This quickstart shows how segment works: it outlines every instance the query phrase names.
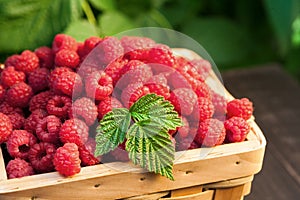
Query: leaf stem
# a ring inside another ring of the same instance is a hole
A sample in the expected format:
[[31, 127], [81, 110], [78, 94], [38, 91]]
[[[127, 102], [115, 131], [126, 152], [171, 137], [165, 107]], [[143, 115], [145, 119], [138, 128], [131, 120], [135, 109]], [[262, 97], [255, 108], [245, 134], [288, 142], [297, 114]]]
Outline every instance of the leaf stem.
[[81, 3], [82, 1], [81, 5], [84, 12], [87, 18], [87, 19], [91, 25], [92, 24], [95, 28], [97, 30], [98, 30], [97, 23], [97, 21], [91, 8], [88, 2], [86, 1], [88, 0], [82, 0]]

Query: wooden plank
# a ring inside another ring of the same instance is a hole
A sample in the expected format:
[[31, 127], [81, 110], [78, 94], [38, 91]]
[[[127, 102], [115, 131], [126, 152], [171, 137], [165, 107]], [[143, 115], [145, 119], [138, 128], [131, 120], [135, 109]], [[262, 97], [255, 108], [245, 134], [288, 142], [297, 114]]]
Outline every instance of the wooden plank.
[[161, 192], [153, 194], [144, 195], [135, 197], [125, 198], [127, 199], [121, 199], [124, 200], [155, 200], [160, 199], [160, 198], [165, 196], [169, 194], [168, 190], [167, 192]]
[[214, 192], [213, 190], [208, 190], [206, 191], [194, 194], [187, 195], [183, 196], [172, 197], [168, 198], [162, 198], [159, 200], [213, 200]]
[[217, 189], [215, 192], [214, 200], [240, 200], [244, 195], [243, 196], [244, 185], [239, 185], [241, 186], [238, 186], [230, 188]]
[[1, 145], [0, 147], [0, 182], [3, 181], [7, 180], [7, 176], [5, 168], [5, 164], [4, 159], [2, 152]]
[[185, 188], [174, 190], [171, 191], [171, 197], [173, 197], [184, 196], [193, 194], [202, 192], [203, 186], [201, 185], [197, 186], [196, 186]]

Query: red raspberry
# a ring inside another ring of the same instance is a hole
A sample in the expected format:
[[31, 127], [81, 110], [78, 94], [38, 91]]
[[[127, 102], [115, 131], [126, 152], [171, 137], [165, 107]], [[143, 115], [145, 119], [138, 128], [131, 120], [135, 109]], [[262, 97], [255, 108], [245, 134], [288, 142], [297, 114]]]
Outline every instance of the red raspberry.
[[163, 97], [166, 99], [169, 99], [170, 95], [170, 90], [169, 86], [165, 85], [158, 84], [152, 83], [146, 83], [145, 86], [147, 86], [149, 89], [150, 93], [154, 93]]
[[45, 142], [56, 144], [60, 143], [59, 142], [59, 133], [61, 125], [61, 123], [60, 119], [53, 115], [49, 115], [44, 118], [40, 120], [39, 120], [36, 126], [36, 134], [40, 141]]
[[12, 55], [8, 57], [7, 56], [7, 60], [6, 58], [4, 65], [5, 63], [5, 67], [14, 66], [15, 66], [18, 61], [19, 55], [15, 54], [13, 55]]
[[26, 176], [34, 175], [34, 171], [32, 167], [29, 163], [24, 160], [19, 158], [15, 158], [14, 160], [10, 160], [7, 165], [6, 167], [6, 171], [9, 179], [18, 178], [20, 178]]
[[121, 102], [117, 99], [113, 97], [109, 97], [99, 103], [97, 107], [98, 115], [98, 119], [101, 120], [105, 114], [106, 114], [111, 111], [112, 111], [113, 108], [122, 108], [123, 106]]
[[103, 71], [98, 71], [88, 76], [85, 81], [85, 88], [87, 96], [93, 99], [100, 100], [102, 100], [108, 97], [113, 91], [113, 89], [112, 78], [109, 76]]
[[111, 77], [113, 81], [113, 85], [117, 85], [116, 84], [122, 75], [121, 71], [124, 66], [128, 63], [128, 60], [120, 58], [115, 60], [109, 64], [107, 66], [105, 69], [106, 74]]
[[65, 49], [75, 51], [77, 51], [77, 44], [76, 40], [72, 37], [68, 35], [64, 34], [57, 34], [54, 38], [52, 45], [52, 50], [56, 53], [61, 50]]
[[19, 158], [23, 159], [27, 159], [29, 150], [33, 145], [37, 143], [37, 139], [36, 138], [32, 133], [28, 132], [25, 130], [14, 130], [9, 137], [6, 144], [7, 144], [7, 149], [9, 154], [14, 158], [18, 157]]
[[61, 95], [55, 95], [48, 101], [46, 107], [47, 111], [49, 114], [54, 115], [60, 118], [64, 118], [63, 119], [67, 118], [67, 117], [72, 105], [72, 101], [69, 97]]
[[81, 146], [87, 141], [89, 132], [89, 127], [82, 121], [78, 119], [74, 118], [72, 119], [66, 120], [61, 127], [59, 134], [60, 139], [63, 143], [67, 143], [70, 142], [74, 143], [78, 146]]
[[76, 144], [72, 143], [65, 143], [63, 147], [59, 147], [56, 151], [55, 155], [54, 156], [53, 163], [57, 171], [64, 176], [72, 176], [80, 172], [81, 168], [80, 165], [81, 161], [80, 161], [78, 148]]
[[184, 115], [190, 115], [192, 112], [197, 101], [197, 96], [192, 89], [184, 88], [177, 88], [171, 92], [170, 97], [168, 100], [173, 104], [175, 109], [179, 114]]
[[8, 90], [6, 96], [7, 94], [7, 102], [12, 106], [23, 107], [27, 107], [31, 98], [33, 95], [32, 89], [30, 86], [23, 82], [21, 82], [14, 85], [9, 89]]
[[37, 56], [39, 59], [39, 63], [40, 67], [45, 68], [52, 69], [54, 66], [54, 53], [51, 48], [50, 48], [46, 46], [42, 46], [38, 48], [37, 47], [34, 52]]
[[192, 137], [188, 137], [186, 138], [185, 138], [181, 140], [176, 143], [176, 151], [182, 151], [191, 149], [195, 149], [200, 147], [193, 139]]
[[199, 97], [195, 106], [192, 114], [191, 115], [193, 121], [199, 121], [201, 122], [212, 117], [214, 112], [214, 107], [211, 101], [211, 100], [208, 99], [203, 97]]
[[80, 62], [80, 60], [79, 55], [75, 52], [77, 51], [67, 50], [69, 49], [65, 49], [58, 51], [55, 56], [55, 65], [61, 67], [68, 67], [74, 69], [76, 69], [78, 66]]
[[53, 95], [54, 97], [54, 93], [51, 91], [46, 91], [35, 95], [35, 96], [32, 97], [29, 103], [29, 110], [32, 112], [37, 109], [41, 109], [46, 110], [46, 106], [48, 102], [52, 97]]
[[148, 49], [156, 44], [155, 41], [149, 38], [145, 37], [127, 36], [123, 36], [120, 41], [121, 41], [122, 47], [123, 45], [124, 51], [125, 53], [133, 51], [140, 49]]
[[199, 84], [195, 82], [194, 83], [195, 79], [189, 75], [188, 74], [185, 76], [181, 73], [177, 71], [173, 71], [168, 77], [168, 82], [170, 86], [172, 89], [181, 88], [191, 88], [195, 89], [196, 88], [195, 84]]
[[183, 126], [179, 127], [177, 131], [177, 135], [181, 138], [185, 138], [189, 136], [189, 124], [188, 120], [184, 117], [180, 117], [182, 118]]
[[29, 116], [29, 117], [26, 118], [24, 125], [24, 129], [29, 132], [35, 133], [36, 129], [37, 123], [46, 116], [47, 116], [47, 112], [46, 111], [41, 109], [36, 109], [38, 110], [34, 110]]
[[4, 101], [6, 93], [6, 92], [5, 88], [1, 85], [0, 86], [0, 104]]
[[116, 59], [122, 56], [124, 52], [124, 50], [122, 46], [120, 41], [115, 37], [111, 37], [111, 36], [103, 39], [95, 48], [98, 53], [98, 58], [101, 63], [105, 65], [110, 63]]
[[93, 124], [97, 118], [98, 113], [97, 111], [97, 107], [94, 102], [90, 99], [86, 97], [82, 97], [82, 98], [76, 100], [73, 104], [71, 109], [70, 118], [73, 117], [82, 119], [85, 123], [89, 126]]
[[206, 147], [211, 147], [222, 144], [224, 142], [226, 133], [224, 126], [224, 124], [220, 121], [216, 119], [206, 119], [200, 123], [199, 127], [195, 140], [199, 145], [208, 146]]
[[212, 102], [214, 106], [215, 109], [214, 116], [218, 116], [222, 117], [223, 116], [224, 120], [226, 115], [227, 109], [227, 101], [225, 97], [225, 96], [219, 94], [215, 92], [212, 92]]
[[86, 54], [84, 48], [84, 43], [82, 42], [77, 42], [77, 51], [76, 52], [79, 56], [81, 61], [83, 61], [85, 58]]
[[5, 101], [1, 103], [0, 106], [0, 112], [2, 112], [2, 113], [7, 115], [10, 114], [14, 113], [18, 113], [22, 115], [23, 115], [23, 110], [21, 108], [12, 106], [11, 105], [6, 102], [8, 101]]
[[39, 173], [43, 173], [50, 172], [54, 170], [54, 166], [52, 161], [55, 154], [56, 149], [54, 145], [49, 143], [43, 142], [35, 144], [34, 144], [30, 149], [28, 153], [28, 158], [31, 164], [35, 171]]
[[133, 84], [129, 84], [122, 92], [121, 96], [121, 100], [124, 106], [128, 108], [141, 97], [145, 95], [150, 93], [150, 91], [148, 87], [142, 85], [144, 84], [140, 83], [135, 83]]
[[28, 81], [29, 87], [30, 85], [32, 89], [35, 93], [46, 89], [48, 88], [48, 81], [47, 79], [50, 73], [48, 69], [46, 68], [38, 68], [31, 72], [28, 77]]
[[252, 102], [249, 99], [245, 98], [241, 98], [243, 99], [235, 99], [229, 102], [228, 101], [227, 108], [227, 115], [229, 118], [235, 116], [244, 118], [246, 120], [250, 119], [253, 113], [253, 106]]
[[97, 164], [100, 162], [99, 158], [94, 157], [93, 153], [90, 152], [85, 145], [79, 147], [79, 151], [81, 163], [82, 166], [89, 166]]
[[250, 130], [250, 127], [246, 120], [240, 117], [232, 117], [224, 122], [224, 124], [226, 131], [226, 141], [231, 142], [241, 142], [245, 140]]
[[11, 135], [13, 127], [10, 119], [8, 116], [0, 112], [0, 144], [7, 141], [8, 137]]
[[1, 73], [1, 82], [3, 86], [7, 88], [12, 86], [17, 83], [24, 82], [25, 82], [26, 76], [23, 71], [16, 71], [14, 67], [12, 66], [7, 66]]
[[209, 87], [205, 82], [201, 82], [199, 81], [196, 88], [194, 90], [198, 97], [205, 97], [205, 98], [209, 99], [213, 98], [211, 96], [211, 92]]
[[94, 154], [96, 146], [96, 142], [94, 138], [90, 137], [88, 137], [88, 139], [85, 144], [86, 149], [92, 154]]
[[12, 124], [13, 130], [15, 130], [22, 129], [24, 125], [25, 121], [25, 120], [24, 116], [18, 113], [12, 113], [6, 116], [10, 117], [9, 118]]
[[109, 154], [113, 156], [115, 160], [123, 162], [125, 162], [129, 161], [129, 158], [128, 153], [125, 149], [125, 146], [126, 142], [121, 143], [116, 149], [115, 149], [109, 153]]
[[92, 36], [88, 38], [84, 41], [84, 54], [86, 55], [92, 51], [102, 40], [100, 37]]
[[190, 62], [193, 67], [194, 68], [195, 68], [197, 72], [202, 78], [204, 80], [208, 77], [212, 69], [212, 67], [210, 63], [210, 62], [204, 59], [195, 59]]
[[81, 65], [77, 70], [77, 72], [80, 76], [81, 77], [85, 80], [88, 76], [94, 73], [99, 71], [95, 66], [91, 66], [85, 63]]
[[22, 71], [25, 73], [29, 73], [33, 71], [37, 68], [39, 67], [39, 58], [32, 52], [28, 50], [24, 50], [18, 58], [16, 64], [14, 66], [17, 70]]
[[153, 83], [158, 85], [162, 85], [166, 86], [168, 83], [166, 76], [166, 74], [164, 73], [161, 73], [157, 74], [153, 76], [148, 80], [146, 84], [151, 84]]
[[60, 92], [59, 91], [55, 91], [55, 88], [54, 87], [56, 79], [57, 79], [62, 76], [63, 73], [73, 71], [69, 68], [65, 67], [58, 67], [56, 68], [52, 71], [48, 77], [48, 80], [50, 88], [56, 92]]

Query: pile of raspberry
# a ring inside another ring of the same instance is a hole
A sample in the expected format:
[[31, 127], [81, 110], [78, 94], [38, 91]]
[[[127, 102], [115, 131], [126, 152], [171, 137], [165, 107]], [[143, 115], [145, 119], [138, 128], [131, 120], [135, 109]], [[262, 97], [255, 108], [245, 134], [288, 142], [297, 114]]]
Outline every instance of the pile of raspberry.
[[149, 38], [143, 37], [125, 36], [120, 39], [111, 36], [103, 38], [97, 37], [91, 37], [80, 43], [70, 36], [63, 34], [58, 34], [53, 38], [52, 47], [42, 46], [33, 51], [27, 50], [7, 58], [0, 73], [0, 143], [5, 155], [7, 178], [16, 178], [36, 174], [56, 171], [65, 176], [72, 176], [80, 172], [81, 167], [98, 164], [104, 161], [128, 161], [128, 155], [125, 150], [125, 143], [120, 144], [118, 148], [102, 157], [94, 157], [96, 128], [103, 116], [114, 108], [129, 107], [141, 97], [150, 93], [156, 93], [172, 103], [182, 119], [183, 126], [169, 133], [177, 151], [205, 147], [211, 147], [226, 143], [245, 141], [250, 129], [248, 121], [252, 115], [253, 109], [252, 102], [245, 98], [228, 101], [224, 93], [215, 90], [206, 83], [207, 78], [211, 72], [211, 65], [207, 60], [201, 59], [189, 60], [175, 54], [168, 46], [160, 44]]

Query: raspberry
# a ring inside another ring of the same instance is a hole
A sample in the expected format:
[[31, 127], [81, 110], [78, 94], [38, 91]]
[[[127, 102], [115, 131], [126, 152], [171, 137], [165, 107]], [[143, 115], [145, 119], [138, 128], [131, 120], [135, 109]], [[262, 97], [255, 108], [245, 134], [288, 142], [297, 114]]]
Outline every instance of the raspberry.
[[119, 146], [108, 154], [112, 155], [115, 159], [115, 160], [123, 162], [125, 162], [129, 161], [129, 158], [128, 153], [129, 152], [125, 151], [125, 146], [126, 142], [122, 142], [124, 143], [119, 144]]
[[14, 67], [12, 66], [8, 66], [2, 71], [1, 76], [1, 82], [3, 86], [7, 88], [12, 86], [17, 83], [24, 82], [25, 82], [26, 76], [23, 71], [16, 71]]
[[215, 110], [214, 112], [214, 116], [218, 116], [222, 117], [223, 116], [224, 120], [226, 115], [227, 109], [227, 102], [226, 98], [222, 95], [219, 94], [215, 92], [212, 92], [212, 102], [214, 106]]
[[94, 153], [96, 146], [96, 142], [94, 138], [88, 137], [88, 139], [85, 144], [86, 149], [92, 154], [94, 154]]
[[152, 47], [149, 51], [148, 57], [146, 58], [145, 62], [148, 63], [152, 63], [159, 64], [171, 67], [173, 66], [175, 62], [175, 58], [173, 54], [171, 49], [168, 46], [160, 44], [156, 44], [156, 45]]
[[54, 93], [51, 91], [46, 91], [35, 95], [35, 96], [32, 97], [29, 103], [29, 110], [32, 112], [37, 109], [41, 109], [46, 110], [46, 106], [48, 102], [52, 97], [53, 95], [54, 97]]
[[4, 101], [6, 93], [6, 92], [5, 88], [1, 85], [0, 86], [0, 104]]
[[15, 159], [9, 161], [6, 167], [6, 171], [9, 179], [18, 178], [20, 178], [26, 176], [34, 175], [34, 171], [32, 167], [29, 163], [24, 160], [19, 158], [15, 158]]
[[170, 97], [168, 100], [173, 104], [175, 109], [179, 114], [184, 115], [190, 115], [192, 112], [196, 103], [197, 99], [197, 97], [193, 90], [186, 88], [177, 88], [171, 92]]
[[99, 44], [98, 44], [96, 48], [95, 48], [98, 53], [98, 57], [100, 62], [105, 65], [110, 63], [116, 59], [122, 56], [124, 52], [124, 50], [122, 46], [120, 41], [115, 37], [110, 37], [112, 36], [104, 38]]
[[169, 99], [170, 95], [170, 91], [169, 86], [165, 85], [158, 84], [152, 83], [146, 83], [145, 86], [147, 86], [149, 89], [150, 93], [154, 93], [163, 97], [166, 99]]
[[31, 85], [32, 90], [36, 93], [40, 91], [44, 90], [48, 88], [48, 81], [47, 79], [50, 73], [48, 69], [46, 68], [38, 68], [29, 74], [28, 79], [28, 83], [30, 87]]
[[133, 51], [140, 49], [148, 49], [156, 44], [155, 41], [149, 38], [145, 37], [127, 36], [123, 36], [120, 41], [121, 41], [122, 47], [123, 45], [124, 51], [125, 53]]
[[77, 51], [76, 52], [79, 56], [81, 61], [83, 61], [85, 58], [86, 54], [84, 48], [84, 43], [82, 42], [77, 42]]
[[78, 54], [74, 51], [66, 49], [64, 49], [59, 51], [58, 51], [55, 56], [55, 65], [61, 67], [67, 67], [75, 69], [77, 68], [80, 62], [80, 58]]
[[8, 90], [6, 96], [7, 94], [7, 101], [10, 105], [20, 107], [27, 107], [31, 98], [33, 95], [32, 89], [30, 86], [23, 82], [21, 82], [14, 85], [9, 89]]
[[92, 51], [102, 40], [100, 37], [92, 36], [88, 38], [84, 41], [84, 54], [86, 55]]
[[10, 117], [9, 118], [12, 124], [13, 129], [15, 130], [22, 129], [24, 125], [25, 121], [25, 120], [24, 116], [18, 113], [12, 113], [6, 116]]
[[40, 141], [45, 142], [56, 144], [60, 143], [59, 142], [59, 133], [61, 125], [61, 123], [60, 119], [53, 115], [49, 115], [43, 118], [44, 119], [39, 120], [36, 126], [36, 134]]
[[205, 98], [209, 99], [213, 98], [211, 96], [211, 92], [209, 87], [205, 82], [201, 82], [199, 81], [196, 88], [194, 90], [198, 97], [205, 97]]
[[28, 153], [28, 158], [31, 164], [35, 171], [39, 173], [43, 173], [50, 172], [54, 170], [53, 159], [56, 149], [54, 145], [49, 143], [42, 142], [40, 143], [34, 144], [30, 149]]
[[182, 118], [183, 126], [179, 127], [177, 131], [177, 135], [181, 138], [183, 138], [181, 139], [185, 138], [189, 136], [189, 124], [188, 120], [184, 117], [180, 117]]
[[244, 118], [246, 120], [250, 119], [253, 113], [253, 106], [252, 102], [249, 99], [245, 98], [241, 98], [243, 99], [235, 99], [229, 102], [228, 101], [227, 108], [227, 115], [229, 118], [235, 116]]
[[56, 68], [52, 71], [48, 77], [48, 79], [49, 85], [52, 90], [54, 90], [54, 86], [55, 82], [58, 77], [62, 76], [62, 74], [66, 72], [73, 71], [69, 68], [65, 67], [58, 67]]
[[78, 146], [81, 146], [87, 141], [88, 137], [89, 129], [87, 125], [82, 121], [78, 119], [74, 118], [72, 119], [66, 120], [62, 125], [59, 134], [60, 139], [63, 143], [67, 143], [69, 142], [74, 143]]
[[15, 158], [27, 159], [29, 154], [28, 155], [29, 150], [33, 145], [37, 143], [37, 140], [33, 134], [24, 130], [14, 130], [9, 137], [7, 141], [7, 148], [9, 155]]
[[99, 71], [95, 66], [91, 66], [85, 63], [81, 65], [80, 68], [77, 69], [77, 72], [80, 76], [81, 77], [84, 79], [86, 79], [89, 75], [94, 73], [98, 71]]
[[97, 118], [98, 113], [97, 111], [97, 107], [92, 100], [86, 97], [81, 97], [83, 98], [78, 99], [74, 102], [70, 111], [72, 112], [70, 118], [73, 117], [82, 119], [85, 123], [89, 126], [93, 124]]
[[83, 86], [82, 80], [80, 76], [76, 73], [71, 71], [66, 71], [68, 72], [63, 72], [60, 76], [56, 77], [52, 83], [51, 84], [53, 91], [58, 94], [64, 94], [70, 96], [72, 96], [72, 94], [78, 96], [81, 94]]
[[36, 109], [38, 110], [34, 110], [29, 116], [29, 117], [26, 118], [24, 125], [24, 129], [29, 132], [35, 133], [36, 129], [37, 123], [46, 116], [47, 116], [47, 112], [46, 111], [41, 109]]
[[204, 80], [208, 77], [211, 70], [212, 70], [212, 66], [211, 66], [210, 62], [204, 59], [195, 59], [190, 62], [193, 67], [194, 68], [195, 68], [197, 72], [202, 78]]
[[52, 49], [54, 53], [56, 53], [61, 50], [65, 49], [75, 51], [77, 50], [77, 44], [76, 40], [72, 37], [68, 35], [64, 34], [57, 34], [54, 38], [52, 45]]
[[48, 101], [46, 107], [47, 111], [50, 115], [54, 115], [58, 117], [63, 119], [67, 118], [67, 117], [72, 105], [72, 101], [69, 97], [61, 95], [55, 95]]
[[38, 48], [33, 52], [37, 55], [37, 56], [39, 59], [39, 63], [40, 67], [45, 68], [52, 69], [54, 65], [54, 53], [51, 48], [50, 48], [46, 46], [42, 46]]
[[107, 66], [105, 69], [106, 74], [111, 77], [113, 81], [113, 85], [117, 85], [116, 84], [122, 75], [121, 72], [122, 68], [127, 64], [128, 60], [124, 59], [120, 59], [122, 58], [115, 60], [109, 64]]
[[192, 119], [193, 117], [193, 121], [199, 121], [201, 122], [212, 117], [214, 112], [214, 107], [211, 101], [211, 100], [208, 99], [203, 97], [199, 97], [195, 106], [192, 114], [191, 115]]
[[216, 119], [207, 119], [200, 123], [199, 127], [195, 140], [199, 145], [210, 147], [222, 144], [224, 142], [226, 133], [224, 126], [224, 124], [220, 121]]
[[80, 172], [81, 168], [80, 165], [81, 161], [80, 161], [78, 148], [76, 144], [72, 143], [67, 143], [63, 146], [58, 148], [54, 156], [53, 163], [57, 171], [64, 176], [72, 176]]
[[240, 117], [235, 117], [235, 116], [225, 121], [224, 124], [226, 131], [226, 141], [231, 142], [241, 142], [245, 140], [250, 130], [250, 127], [246, 120]]
[[112, 78], [109, 76], [103, 71], [99, 71], [89, 75], [85, 81], [85, 88], [87, 96], [93, 99], [100, 100], [102, 100], [108, 97], [113, 91]]
[[141, 97], [145, 95], [150, 93], [150, 91], [148, 87], [142, 85], [144, 84], [141, 83], [136, 83], [132, 84], [129, 84], [122, 92], [121, 96], [121, 100], [124, 106], [128, 108], [136, 101]]
[[[190, 81], [187, 78], [188, 78], [190, 78], [190, 80], [193, 80], [193, 78], [188, 75], [186, 76], [188, 77], [183, 76], [180, 72], [176, 71], [173, 71], [168, 77], [168, 82], [170, 86], [172, 89], [181, 88], [195, 88], [194, 85], [193, 81]], [[193, 85], [190, 84], [193, 83]]]
[[17, 61], [15, 65], [14, 66], [17, 70], [22, 71], [25, 73], [29, 73], [33, 71], [37, 68], [39, 67], [39, 58], [32, 52], [28, 50], [26, 50], [22, 52], [17, 59]]
[[13, 127], [10, 119], [8, 116], [0, 112], [0, 144], [7, 141], [8, 137], [11, 135]]
[[105, 114], [106, 114], [111, 111], [112, 111], [113, 108], [122, 108], [123, 106], [121, 102], [117, 99], [113, 97], [109, 97], [99, 103], [97, 107], [98, 115], [98, 119], [101, 120]]
[[18, 61], [19, 55], [15, 54], [13, 55], [12, 55], [8, 57], [7, 56], [7, 60], [6, 58], [4, 65], [5, 63], [5, 67], [14, 66], [15, 66]]
[[101, 161], [98, 158], [94, 157], [93, 153], [90, 152], [85, 145], [79, 147], [79, 151], [81, 163], [82, 166], [89, 166], [94, 165], [99, 163]]
[[5, 101], [1, 103], [0, 106], [0, 112], [2, 112], [4, 114], [8, 115], [14, 113], [18, 113], [22, 115], [23, 115], [23, 112], [21, 108], [12, 106]]
[[162, 73], [158, 73], [160, 74], [157, 74], [153, 76], [148, 80], [146, 84], [153, 84], [153, 83], [158, 85], [162, 85], [166, 86], [168, 84], [166, 76], [166, 74]]

